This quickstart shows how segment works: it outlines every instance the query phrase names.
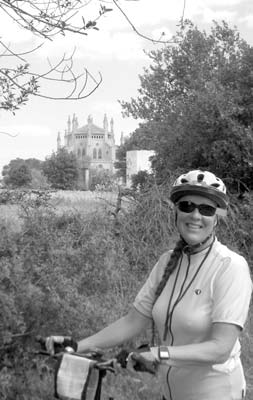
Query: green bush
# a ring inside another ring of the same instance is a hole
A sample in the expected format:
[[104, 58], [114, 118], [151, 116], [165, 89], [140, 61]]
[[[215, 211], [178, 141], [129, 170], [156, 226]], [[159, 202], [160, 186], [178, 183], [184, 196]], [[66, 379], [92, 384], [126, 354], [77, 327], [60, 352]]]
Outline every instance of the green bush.
[[90, 184], [89, 189], [92, 191], [96, 190], [99, 191], [112, 191], [116, 189], [117, 187], [116, 179], [114, 175], [111, 171], [102, 168], [100, 169], [91, 169], [90, 172]]

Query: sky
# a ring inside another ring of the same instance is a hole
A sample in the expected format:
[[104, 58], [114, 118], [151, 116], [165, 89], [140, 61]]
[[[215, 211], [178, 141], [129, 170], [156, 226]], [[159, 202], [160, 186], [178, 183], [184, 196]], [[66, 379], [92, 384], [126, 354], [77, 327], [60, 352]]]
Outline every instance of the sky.
[[[127, 101], [137, 97], [140, 84], [139, 76], [143, 74], [143, 69], [149, 65], [150, 61], [145, 52], [157, 49], [164, 44], [153, 43], [142, 36], [154, 39], [170, 40], [177, 30], [180, 18], [190, 19], [201, 29], [208, 31], [214, 20], [218, 21], [225, 20], [232, 27], [236, 26], [242, 36], [249, 44], [253, 45], [253, 0], [119, 0], [118, 3], [129, 20], [110, 1], [106, 0], [103, 4], [114, 10], [99, 19], [98, 24], [99, 30], [94, 30], [86, 36], [75, 35], [57, 36], [52, 42], [46, 41], [40, 49], [27, 56], [32, 70], [41, 73], [47, 72], [50, 64], [58, 63], [64, 53], [67, 58], [74, 52], [74, 69], [77, 74], [82, 73], [87, 69], [96, 80], [102, 74], [102, 82], [94, 93], [82, 100], [50, 100], [34, 96], [14, 114], [0, 109], [0, 170], [14, 158], [36, 158], [42, 160], [56, 150], [56, 142], [58, 131], [62, 137], [67, 126], [67, 119], [75, 113], [78, 119], [79, 127], [86, 125], [88, 116], [92, 115], [94, 124], [102, 126], [105, 113], [109, 119], [113, 118], [116, 144], [120, 142], [121, 131], [126, 137], [137, 128], [140, 121], [129, 118], [123, 118], [119, 100]], [[44, 42], [27, 30], [19, 28], [15, 22], [1, 11], [0, 16], [0, 39], [16, 51], [28, 51]], [[59, 96], [70, 93], [68, 89], [51, 81], [41, 85], [40, 91], [47, 95]], [[97, 15], [99, 0], [90, 0], [82, 12], [86, 21]], [[13, 66], [20, 62], [9, 58], [8, 63]], [[91, 78], [86, 89], [86, 93], [93, 87]], [[76, 22], [80, 21], [81, 15], [75, 15]], [[140, 35], [133, 30], [132, 24]]]

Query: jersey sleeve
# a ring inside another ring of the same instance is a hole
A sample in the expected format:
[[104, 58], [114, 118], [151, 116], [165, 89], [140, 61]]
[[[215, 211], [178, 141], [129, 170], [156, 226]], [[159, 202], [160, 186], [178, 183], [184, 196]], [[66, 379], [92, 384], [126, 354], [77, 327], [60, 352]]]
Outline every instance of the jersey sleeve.
[[135, 299], [133, 305], [140, 313], [152, 319], [152, 310], [155, 298], [155, 293], [158, 286], [162, 278], [164, 270], [170, 257], [171, 251], [163, 254], [153, 268], [146, 281], [140, 290]]
[[212, 322], [221, 322], [235, 324], [243, 328], [248, 314], [249, 307], [252, 291], [252, 283], [248, 265], [246, 261], [243, 257], [237, 255], [233, 259], [229, 257], [224, 260], [223, 264], [216, 275], [213, 282], [213, 299]]

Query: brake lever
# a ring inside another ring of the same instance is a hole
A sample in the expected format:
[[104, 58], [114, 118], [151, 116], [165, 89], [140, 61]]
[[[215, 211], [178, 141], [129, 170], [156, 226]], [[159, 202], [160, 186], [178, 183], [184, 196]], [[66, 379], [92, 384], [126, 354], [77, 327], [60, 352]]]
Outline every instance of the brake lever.
[[103, 362], [99, 362], [95, 365], [95, 369], [96, 368], [100, 370], [105, 370], [115, 373], [114, 363], [114, 359], [110, 359], [112, 360], [108, 360]]
[[32, 354], [37, 355], [41, 355], [49, 357], [57, 360], [58, 358], [62, 356], [63, 352], [54, 354], [53, 355], [46, 351], [42, 350], [36, 350], [32, 352]]

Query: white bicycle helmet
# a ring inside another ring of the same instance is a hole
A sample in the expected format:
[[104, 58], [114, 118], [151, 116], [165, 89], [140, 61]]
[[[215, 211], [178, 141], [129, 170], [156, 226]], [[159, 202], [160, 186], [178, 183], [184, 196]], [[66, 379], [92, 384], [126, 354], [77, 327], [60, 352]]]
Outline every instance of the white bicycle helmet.
[[171, 201], [175, 204], [182, 197], [188, 195], [198, 195], [203, 196], [215, 202], [219, 208], [225, 211], [228, 207], [228, 199], [226, 193], [226, 188], [222, 180], [214, 175], [213, 173], [207, 171], [195, 170], [190, 171], [190, 172], [183, 174], [177, 178], [173, 185], [170, 196]]

